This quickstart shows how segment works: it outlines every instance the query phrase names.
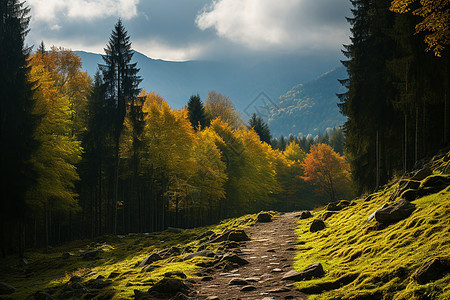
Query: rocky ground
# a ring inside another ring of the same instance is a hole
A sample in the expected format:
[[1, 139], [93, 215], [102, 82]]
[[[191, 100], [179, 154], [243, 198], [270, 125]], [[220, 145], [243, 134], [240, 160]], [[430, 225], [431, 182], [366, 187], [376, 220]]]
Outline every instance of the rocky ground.
[[194, 299], [218, 299], [222, 300], [229, 299], [262, 299], [266, 300], [273, 299], [306, 299], [305, 295], [296, 290], [292, 281], [282, 279], [290, 271], [295, 253], [296, 238], [294, 231], [300, 212], [284, 213], [269, 222], [259, 222], [246, 232], [251, 240], [239, 243], [239, 247], [231, 250], [239, 257], [249, 262], [240, 266], [234, 265], [227, 268], [222, 266], [205, 268], [200, 274], [200, 279], [193, 281], [193, 288], [194, 292], [189, 295]]

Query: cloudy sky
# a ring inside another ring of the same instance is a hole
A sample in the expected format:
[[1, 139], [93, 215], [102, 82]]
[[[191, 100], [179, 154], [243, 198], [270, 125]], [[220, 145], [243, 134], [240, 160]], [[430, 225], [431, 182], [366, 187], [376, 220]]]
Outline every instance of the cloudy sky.
[[54, 45], [72, 49], [102, 53], [117, 19], [121, 18], [131, 38], [133, 48], [152, 58], [177, 61], [192, 60], [224, 60], [232, 58], [287, 56], [298, 55], [303, 56], [314, 53], [321, 53], [339, 56], [343, 43], [348, 43], [349, 29], [345, 17], [350, 15], [350, 0], [188, 0], [79, 0], [75, 1], [55, 0], [28, 0], [32, 13], [31, 31], [26, 42], [37, 45], [42, 39], [47, 46]]

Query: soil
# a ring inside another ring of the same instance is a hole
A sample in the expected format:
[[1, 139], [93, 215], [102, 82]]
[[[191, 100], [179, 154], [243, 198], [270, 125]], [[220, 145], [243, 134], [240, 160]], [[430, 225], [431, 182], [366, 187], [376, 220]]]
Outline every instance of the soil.
[[[292, 265], [295, 253], [296, 238], [294, 231], [299, 214], [299, 212], [286, 213], [274, 218], [272, 222], [264, 223], [258, 223], [253, 227], [245, 231], [250, 236], [250, 240], [241, 244], [241, 246], [232, 252], [245, 259], [250, 263], [229, 271], [219, 270], [215, 270], [211, 273], [205, 273], [204, 275], [208, 281], [195, 281], [194, 286], [195, 292], [192, 299], [225, 300], [236, 300], [240, 299], [244, 300], [248, 299], [255, 300], [261, 299], [265, 300], [274, 299], [306, 299], [306, 295], [301, 293], [293, 286], [293, 282], [280, 280], [284, 274], [292, 269]], [[231, 285], [229, 284], [232, 279], [244, 279], [248, 284], [238, 285]]]

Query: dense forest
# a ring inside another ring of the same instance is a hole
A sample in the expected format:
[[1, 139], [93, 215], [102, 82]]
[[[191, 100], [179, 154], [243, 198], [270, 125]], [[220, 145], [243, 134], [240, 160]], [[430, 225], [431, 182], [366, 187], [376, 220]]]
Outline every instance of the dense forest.
[[340, 81], [349, 90], [340, 96], [340, 111], [349, 118], [345, 124], [346, 139], [346, 156], [351, 164], [353, 176], [359, 192], [371, 191], [384, 184], [391, 178], [411, 170], [421, 159], [436, 153], [438, 149], [448, 146], [450, 129], [448, 119], [449, 65], [448, 50], [445, 46], [449, 43], [449, 1], [425, 1], [403, 0], [386, 1], [370, 0], [352, 0], [353, 7], [353, 17], [347, 19], [351, 26], [351, 44], [345, 46], [343, 52], [348, 59], [342, 62], [347, 69], [349, 77]]
[[[340, 109], [348, 119], [343, 129], [338, 128], [317, 137], [272, 137], [268, 126], [255, 114], [246, 125], [228, 97], [212, 90], [203, 103], [198, 95], [186, 95], [186, 108], [173, 110], [159, 94], [142, 90], [140, 86], [139, 66], [134, 63], [130, 37], [120, 19], [114, 27], [95, 77], [91, 79], [82, 69], [80, 58], [68, 49], [52, 47], [48, 50], [42, 42], [34, 52], [24, 44], [30, 19], [26, 3], [15, 0], [0, 0], [0, 141], [0, 187], [2, 191], [0, 210], [2, 256], [17, 251], [21, 256], [28, 247], [46, 247], [74, 239], [109, 234], [158, 231], [173, 227], [194, 227], [212, 223], [225, 218], [267, 209], [285, 211], [310, 208], [335, 200], [354, 197], [351, 174], [359, 192], [370, 191], [411, 168], [421, 159], [448, 144], [447, 93], [449, 83], [447, 38], [433, 37], [433, 27], [422, 33], [420, 7], [411, 14], [401, 3], [420, 6], [416, 1], [394, 1], [391, 8], [389, 2], [377, 0], [353, 0], [353, 17], [348, 19], [352, 30], [351, 44], [344, 47], [349, 78], [341, 81], [348, 91], [340, 96]], [[448, 0], [442, 9], [448, 14]]]

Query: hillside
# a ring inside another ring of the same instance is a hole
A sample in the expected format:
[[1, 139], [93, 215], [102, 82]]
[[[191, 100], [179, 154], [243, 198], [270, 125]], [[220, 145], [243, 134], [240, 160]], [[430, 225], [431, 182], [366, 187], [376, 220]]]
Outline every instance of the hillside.
[[[287, 90], [300, 82], [308, 80], [332, 68], [337, 63], [332, 58], [328, 60], [318, 56], [303, 60], [289, 56], [272, 60], [260, 61], [245, 60], [237, 61], [196, 61], [176, 62], [152, 59], [136, 51], [133, 58], [140, 70], [139, 74], [143, 79], [141, 87], [149, 91], [155, 91], [163, 96], [172, 108], [180, 108], [185, 106], [190, 96], [199, 93], [203, 101], [209, 91], [214, 90], [230, 97], [236, 107], [242, 112], [262, 91], [272, 99], [275, 99]], [[82, 51], [73, 51], [82, 58], [83, 68], [91, 75], [95, 74], [98, 63], [103, 63], [101, 55]]]
[[[302, 281], [296, 284], [299, 289], [308, 294], [313, 294], [310, 299], [450, 299], [450, 254], [450, 235], [449, 231], [450, 217], [450, 152], [435, 157], [432, 161], [426, 164], [425, 168], [385, 187], [376, 193], [349, 203], [344, 201], [337, 205], [331, 204], [325, 209], [314, 211], [314, 219], [324, 220], [326, 228], [316, 232], [310, 232], [311, 219], [300, 220], [297, 228], [298, 244], [295, 268], [301, 270], [314, 263], [321, 263], [325, 272], [322, 278]], [[378, 209], [384, 205], [398, 203], [406, 198], [412, 202], [405, 201], [401, 209], [397, 210], [391, 215], [391, 219], [386, 218], [386, 213], [393, 208], [389, 207], [377, 213], [373, 219], [368, 218]]]
[[336, 94], [345, 92], [345, 88], [339, 83], [338, 79], [343, 79], [347, 78], [345, 67], [338, 67], [312, 80], [302, 84], [297, 85], [280, 97], [280, 99], [276, 106], [272, 111], [269, 121], [269, 126], [274, 137], [285, 136], [292, 134], [296, 136], [301, 134], [305, 136], [309, 134], [315, 135], [324, 133], [327, 128], [333, 128], [341, 125], [346, 121], [345, 117], [341, 115], [337, 106], [338, 100]]

